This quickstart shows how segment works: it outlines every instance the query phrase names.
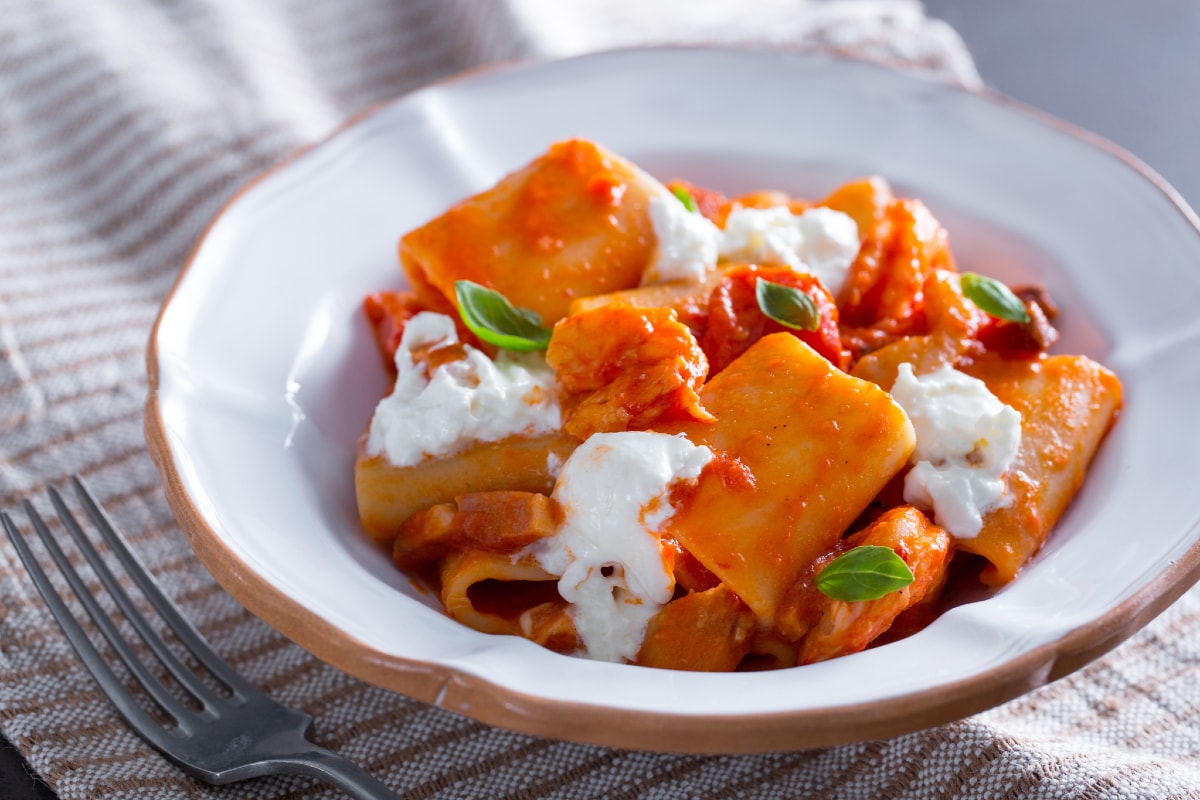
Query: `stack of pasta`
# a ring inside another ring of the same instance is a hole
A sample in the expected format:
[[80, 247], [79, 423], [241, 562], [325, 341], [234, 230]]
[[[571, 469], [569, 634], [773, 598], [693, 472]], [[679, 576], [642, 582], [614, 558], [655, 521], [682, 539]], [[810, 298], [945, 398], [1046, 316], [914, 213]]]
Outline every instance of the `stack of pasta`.
[[372, 294], [363, 304], [393, 383], [362, 440], [354, 472], [362, 527], [407, 571], [437, 593], [450, 616], [482, 632], [523, 636], [559, 652], [663, 668], [721, 670], [788, 667], [840, 656], [917, 631], [936, 617], [948, 587], [966, 581], [1002, 587], [1036, 554], [1073, 497], [1121, 405], [1121, 384], [1111, 372], [1085, 356], [1051, 355], [1056, 308], [1040, 287], [1014, 287], [956, 268], [945, 230], [919, 200], [897, 197], [880, 177], [850, 182], [815, 202], [768, 190], [732, 198], [679, 180], [664, 184], [596, 143], [572, 139], [401, 238], [398, 254], [411, 290]]

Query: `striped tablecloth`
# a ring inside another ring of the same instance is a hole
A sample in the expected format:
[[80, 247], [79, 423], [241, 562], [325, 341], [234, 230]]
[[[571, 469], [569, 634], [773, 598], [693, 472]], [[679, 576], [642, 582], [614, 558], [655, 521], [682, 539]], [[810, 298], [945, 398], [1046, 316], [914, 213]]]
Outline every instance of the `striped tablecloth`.
[[[321, 743], [352, 758], [410, 798], [653, 798], [1200, 797], [1200, 594], [1191, 592], [1130, 643], [1069, 678], [970, 720], [900, 738], [817, 751], [733, 757], [655, 755], [556, 742], [506, 732], [370, 687], [321, 663], [264, 625], [223, 592], [192, 556], [166, 505], [142, 435], [146, 339], [160, 303], [205, 223], [237, 188], [296, 148], [317, 141], [358, 110], [454, 72], [496, 60], [564, 55], [603, 48], [673, 41], [837, 48], [973, 85], [979, 81], [958, 37], [907, 0], [764, 0], [752, 6], [731, 0], [349, 0], [338, 2], [271, 0], [5, 0], [0, 3], [0, 507], [10, 509], [72, 473], [83, 474], [180, 606], [239, 670], [279, 699], [315, 716]], [[78, 665], [5, 541], [0, 547], [0, 729], [62, 798], [335, 797], [326, 787], [298, 779], [264, 779], [217, 791], [183, 777], [125, 728]]]

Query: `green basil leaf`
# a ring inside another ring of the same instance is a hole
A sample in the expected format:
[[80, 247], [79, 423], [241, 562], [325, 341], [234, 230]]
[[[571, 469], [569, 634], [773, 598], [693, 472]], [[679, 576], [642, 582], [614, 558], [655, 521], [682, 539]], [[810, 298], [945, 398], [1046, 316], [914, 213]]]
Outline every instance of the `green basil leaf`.
[[688, 190], [680, 186], [675, 186], [671, 188], [672, 194], [680, 201], [689, 212], [698, 213], [698, 207], [694, 198]]
[[878, 599], [891, 592], [904, 588], [914, 581], [914, 576], [910, 568], [891, 548], [880, 546], [860, 546], [852, 549], [835, 559], [816, 576], [815, 583], [820, 592], [834, 599], [850, 602]]
[[960, 278], [963, 294], [983, 311], [996, 318], [1022, 324], [1030, 323], [1030, 316], [1023, 302], [1003, 283], [988, 277], [973, 273], [963, 273]]
[[515, 307], [501, 294], [471, 281], [459, 280], [455, 284], [460, 316], [466, 326], [483, 341], [510, 350], [527, 351], [546, 349], [551, 336], [551, 330], [543, 325], [540, 316], [531, 310]]
[[803, 291], [759, 278], [756, 284], [756, 297], [759, 308], [769, 318], [787, 327], [799, 330], [813, 331], [818, 328], [820, 321], [820, 313], [815, 301]]

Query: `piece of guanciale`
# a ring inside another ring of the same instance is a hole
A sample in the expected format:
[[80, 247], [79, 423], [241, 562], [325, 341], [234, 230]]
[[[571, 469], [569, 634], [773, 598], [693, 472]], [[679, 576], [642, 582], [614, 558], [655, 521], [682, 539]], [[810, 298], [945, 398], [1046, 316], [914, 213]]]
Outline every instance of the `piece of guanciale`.
[[817, 557], [831, 550], [843, 533], [908, 460], [914, 446], [914, 431], [906, 414], [881, 388], [846, 374], [793, 335], [782, 333], [765, 336], [703, 387], [700, 400], [716, 419], [712, 422], [684, 422], [661, 427], [662, 432], [683, 433], [695, 444], [707, 446], [743, 468], [746, 474], [732, 481], [728, 470], [707, 469], [679, 501], [666, 531], [751, 607], [763, 625], [772, 626], [781, 598]]
[[571, 614], [571, 604], [560, 598], [555, 598], [541, 603], [522, 612], [518, 620], [521, 635], [526, 638], [542, 646], [559, 653], [570, 655], [578, 653], [583, 647]]
[[426, 308], [447, 312], [455, 307], [455, 281], [470, 280], [500, 292], [516, 306], [536, 311], [549, 326], [566, 315], [572, 299], [636, 287], [657, 243], [649, 211], [650, 198], [663, 193], [662, 185], [631, 163], [585, 140], [561, 141], [525, 167], [503, 178], [495, 186], [467, 199], [400, 239], [399, 260], [414, 290]]
[[393, 560], [400, 569], [418, 570], [430, 561], [443, 557], [451, 551], [472, 548], [501, 553], [516, 553], [537, 540], [553, 535], [562, 521], [562, 510], [552, 498], [536, 492], [518, 491], [486, 491], [459, 496], [453, 502], [437, 504], [412, 516], [402, 524], [393, 544]]
[[533, 437], [513, 436], [496, 442], [478, 443], [452, 455], [433, 457], [412, 466], [396, 467], [382, 455], [369, 456], [361, 442], [354, 469], [358, 510], [363, 527], [376, 542], [390, 547], [406, 520], [413, 515], [436, 504], [450, 502], [460, 495], [501, 490], [548, 493], [553, 489], [557, 470], [579, 443], [565, 432]]
[[650, 620], [636, 663], [643, 666], [694, 671], [733, 671], [749, 651], [756, 624], [753, 612], [727, 587], [720, 585], [705, 591], [687, 594], [668, 603]]
[[987, 384], [992, 393], [1021, 414], [1021, 443], [1015, 460], [1005, 476], [1012, 501], [984, 515], [982, 531], [975, 538], [958, 540], [958, 549], [985, 557], [990, 563], [979, 576], [988, 586], [1000, 586], [1012, 580], [1023, 565], [1036, 554], [1083, 482], [1087, 468], [1122, 406], [1122, 384], [1113, 372], [1085, 356], [1043, 356], [1031, 359], [1008, 359], [990, 353], [962, 369]]

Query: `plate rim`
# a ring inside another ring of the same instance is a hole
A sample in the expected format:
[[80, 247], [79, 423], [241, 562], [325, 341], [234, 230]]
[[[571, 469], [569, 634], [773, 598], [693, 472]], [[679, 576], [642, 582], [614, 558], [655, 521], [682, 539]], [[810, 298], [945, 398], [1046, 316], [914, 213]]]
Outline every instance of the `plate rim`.
[[1143, 586], [1107, 612], [1034, 649], [965, 678], [879, 700], [824, 708], [741, 714], [668, 714], [541, 697], [514, 690], [451, 666], [384, 653], [305, 608], [240, 559], [207, 522], [185, 485], [168, 438], [161, 411], [158, 345], [160, 329], [177, 292], [215, 227], [259, 184], [372, 117], [418, 93], [510, 70], [552, 68], [557, 63], [616, 57], [629, 53], [734, 52], [846, 61], [927, 82], [1004, 107], [1115, 158], [1159, 191], [1200, 237], [1200, 218], [1164, 178], [1128, 151], [1101, 136], [989, 88], [966, 88], [914, 71], [856, 58], [842, 52], [730, 46], [669, 45], [603, 50], [565, 58], [517, 59], [470, 68], [369, 106], [351, 116], [319, 140], [296, 149], [246, 182], [223, 203], [196, 239], [157, 313], [146, 348], [147, 394], [144, 406], [144, 435], [170, 507], [195, 554], [218, 584], [261, 620], [318, 659], [370, 684], [512, 731], [585, 744], [661, 752], [743, 754], [824, 747], [898, 735], [955, 721], [998, 705], [1077, 670], [1124, 642], [1200, 581], [1200, 538]]

